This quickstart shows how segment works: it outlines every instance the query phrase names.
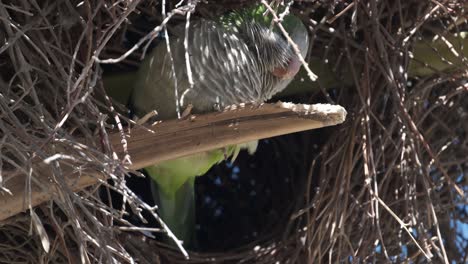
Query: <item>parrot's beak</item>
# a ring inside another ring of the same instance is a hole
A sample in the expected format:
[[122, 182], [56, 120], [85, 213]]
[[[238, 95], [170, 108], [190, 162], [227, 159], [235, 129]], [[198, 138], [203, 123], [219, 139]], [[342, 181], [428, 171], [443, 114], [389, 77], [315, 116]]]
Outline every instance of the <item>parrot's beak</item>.
[[294, 77], [297, 73], [301, 67], [301, 63], [297, 55], [294, 56], [289, 61], [289, 63], [285, 66], [287, 67], [278, 67], [273, 69], [271, 73], [275, 76], [281, 79], [290, 79]]

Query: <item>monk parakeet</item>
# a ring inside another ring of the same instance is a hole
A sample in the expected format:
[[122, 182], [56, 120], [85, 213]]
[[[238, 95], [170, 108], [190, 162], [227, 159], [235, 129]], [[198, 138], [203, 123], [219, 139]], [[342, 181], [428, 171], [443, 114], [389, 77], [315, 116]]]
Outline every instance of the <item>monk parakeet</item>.
[[[189, 105], [193, 107], [190, 113], [201, 113], [220, 109], [227, 105], [250, 102], [261, 103], [266, 101], [286, 87], [298, 71], [301, 65], [298, 56], [276, 25], [272, 21], [272, 15], [266, 13], [263, 7], [258, 6], [247, 10], [227, 14], [216, 20], [206, 20], [190, 21], [187, 39], [182, 29], [181, 34], [170, 38], [170, 54], [165, 44], [157, 45], [141, 65], [131, 98], [131, 105], [137, 116], [142, 116], [151, 111], [156, 110], [158, 119], [173, 119]], [[153, 195], [159, 207], [159, 215], [179, 239], [183, 240], [186, 246], [194, 241], [194, 185], [195, 177], [205, 174], [212, 166], [222, 161], [227, 157], [235, 157], [241, 148], [246, 148], [253, 154], [257, 143], [252, 142], [206, 152], [156, 164], [144, 169], [154, 182]], [[308, 47], [308, 33], [301, 21], [293, 15], [286, 15], [282, 23], [292, 40], [297, 44], [304, 57]]]

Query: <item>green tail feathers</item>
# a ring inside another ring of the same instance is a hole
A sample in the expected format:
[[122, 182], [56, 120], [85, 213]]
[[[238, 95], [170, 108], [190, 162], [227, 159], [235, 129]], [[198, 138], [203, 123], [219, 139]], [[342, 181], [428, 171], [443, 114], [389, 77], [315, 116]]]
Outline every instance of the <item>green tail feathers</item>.
[[158, 206], [159, 208], [158, 212], [160, 216], [169, 228], [179, 240], [182, 240], [184, 247], [189, 248], [193, 247], [195, 244], [195, 192], [194, 186], [195, 178], [191, 178], [184, 183], [172, 196], [168, 196], [163, 192], [160, 189], [155, 181], [151, 181], [151, 187], [153, 198]]
[[196, 240], [195, 233], [195, 187], [194, 189], [195, 178], [204, 174], [213, 166], [228, 158], [232, 162], [235, 160], [241, 149], [245, 149], [252, 155], [256, 150], [258, 142], [253, 140], [252, 142], [230, 146], [225, 148], [208, 151], [177, 159], [163, 162], [157, 165], [146, 167], [145, 170], [152, 180], [151, 186], [153, 198], [156, 204], [159, 208], [159, 215], [165, 223], [178, 239], [183, 241], [184, 247], [193, 248]]

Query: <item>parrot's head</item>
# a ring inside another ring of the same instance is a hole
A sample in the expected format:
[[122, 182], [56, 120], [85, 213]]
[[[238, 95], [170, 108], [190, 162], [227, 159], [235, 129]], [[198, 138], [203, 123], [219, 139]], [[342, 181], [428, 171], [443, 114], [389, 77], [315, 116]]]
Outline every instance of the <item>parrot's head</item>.
[[[284, 87], [296, 75], [300, 68], [301, 64], [299, 58], [291, 45], [276, 23], [273, 23], [273, 16], [269, 14], [264, 6], [262, 5], [231, 15], [227, 19], [230, 23], [224, 25], [230, 26], [235, 25], [234, 30], [238, 31], [252, 50], [256, 51], [259, 60], [263, 68], [281, 81], [286, 81]], [[289, 13], [282, 19], [281, 24], [291, 39], [298, 47], [302, 56], [305, 57], [307, 53], [309, 45], [308, 33], [306, 28], [299, 18]]]
[[174, 32], [177, 39], [170, 44], [172, 56], [168, 56], [167, 45], [157, 45], [151, 55], [140, 68], [139, 73], [140, 77], [132, 96], [132, 104], [136, 113], [141, 114], [157, 109], [159, 118], [167, 119], [176, 117], [180, 107], [186, 108], [189, 104], [193, 106], [193, 113], [203, 113], [228, 105], [251, 102], [262, 103], [270, 99], [285, 88], [299, 71], [301, 64], [298, 55], [288, 39], [297, 45], [302, 56], [306, 56], [309, 44], [308, 33], [306, 28], [299, 18], [291, 14], [282, 17], [283, 10], [276, 11], [283, 20], [279, 21], [286, 32], [286, 37], [272, 15], [262, 4], [252, 8], [228, 13], [214, 20], [201, 19], [191, 24], [186, 37], [186, 28], [179, 27]]
[[[283, 27], [289, 35], [292, 40], [298, 47], [302, 57], [306, 58], [305, 57], [307, 54], [309, 43], [308, 33], [306, 28], [300, 20], [300, 19], [292, 15], [287, 15], [282, 23]], [[300, 68], [301, 62], [299, 58], [292, 48], [288, 42], [287, 49], [288, 53], [284, 55], [288, 58], [285, 64], [281, 64], [272, 69], [272, 74], [280, 78], [285, 79], [290, 79], [296, 75]], [[277, 59], [281, 62], [281, 57]], [[281, 37], [285, 38], [284, 37], [281, 33]]]

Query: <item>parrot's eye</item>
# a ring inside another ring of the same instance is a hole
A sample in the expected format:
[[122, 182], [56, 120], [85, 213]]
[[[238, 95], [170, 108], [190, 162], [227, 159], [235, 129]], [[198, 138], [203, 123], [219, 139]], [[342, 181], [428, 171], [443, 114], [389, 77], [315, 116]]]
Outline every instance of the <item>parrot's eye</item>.
[[237, 24], [235, 28], [239, 30], [239, 33], [244, 42], [252, 53], [256, 55], [261, 66], [275, 76], [281, 79], [290, 79], [296, 74], [300, 64], [296, 63], [297, 59], [291, 46], [288, 42], [286, 38], [276, 26], [272, 26], [267, 24], [245, 19], [242, 24]]

